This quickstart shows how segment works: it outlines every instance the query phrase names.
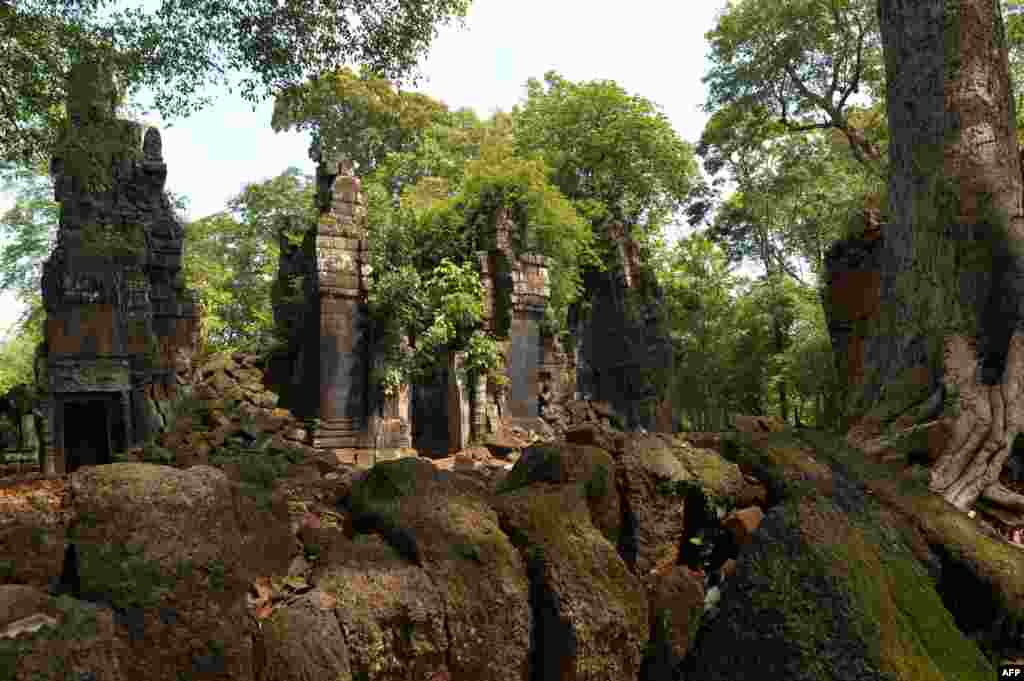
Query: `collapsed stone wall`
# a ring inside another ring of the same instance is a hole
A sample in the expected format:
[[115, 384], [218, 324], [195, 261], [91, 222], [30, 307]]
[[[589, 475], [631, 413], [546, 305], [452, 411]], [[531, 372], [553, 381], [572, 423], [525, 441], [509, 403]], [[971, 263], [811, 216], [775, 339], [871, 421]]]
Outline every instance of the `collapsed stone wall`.
[[170, 426], [179, 387], [189, 385], [191, 359], [199, 343], [200, 317], [193, 293], [186, 291], [181, 273], [183, 229], [163, 189], [167, 174], [159, 131], [115, 116], [116, 91], [111, 74], [101, 65], [83, 62], [72, 69], [67, 125], [51, 167], [56, 200], [60, 205], [60, 220], [55, 249], [44, 264], [41, 286], [46, 316], [43, 344], [37, 360], [37, 382], [42, 393], [44, 474], [60, 474], [78, 463], [99, 463], [115, 449], [129, 447]]
[[[642, 427], [650, 431], [672, 432], [672, 410], [669, 392], [674, 364], [673, 346], [664, 324], [664, 292], [647, 265], [642, 262], [639, 245], [621, 226], [611, 225], [607, 235], [613, 246], [614, 257], [606, 272], [591, 270], [584, 274], [585, 297], [571, 308], [569, 324], [575, 341], [574, 349], [578, 391], [582, 397], [608, 402], [625, 419], [627, 428]], [[654, 381], [654, 376], [662, 379], [660, 384]]]

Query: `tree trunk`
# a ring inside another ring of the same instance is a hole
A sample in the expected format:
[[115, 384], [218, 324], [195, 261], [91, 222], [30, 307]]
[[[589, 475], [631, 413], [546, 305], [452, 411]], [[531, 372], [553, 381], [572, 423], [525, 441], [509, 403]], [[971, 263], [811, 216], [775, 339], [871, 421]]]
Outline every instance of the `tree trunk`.
[[1024, 420], [1024, 340], [1022, 302], [1024, 223], [1021, 206], [1021, 169], [1016, 143], [1014, 104], [1010, 92], [1005, 37], [998, 0], [879, 0], [879, 11], [887, 69], [891, 172], [889, 186], [891, 218], [884, 234], [880, 316], [887, 319], [867, 343], [864, 365], [873, 371], [860, 396], [861, 405], [872, 405], [885, 397], [883, 387], [912, 368], [924, 369], [932, 390], [944, 386], [947, 408], [942, 418], [949, 434], [931, 473], [930, 488], [958, 508], [966, 509], [981, 496], [1003, 506], [1024, 512], [1024, 498], [999, 485], [998, 478]]

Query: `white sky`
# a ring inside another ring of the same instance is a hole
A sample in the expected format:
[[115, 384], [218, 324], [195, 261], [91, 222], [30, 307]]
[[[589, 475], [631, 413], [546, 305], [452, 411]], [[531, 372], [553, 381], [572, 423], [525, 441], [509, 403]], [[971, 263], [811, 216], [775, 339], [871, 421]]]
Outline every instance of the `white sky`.
[[[682, 138], [696, 142], [708, 117], [700, 109], [706, 95], [701, 79], [707, 65], [705, 36], [725, 0], [688, 0], [684, 2], [637, 0], [626, 4], [601, 0], [474, 0], [464, 26], [443, 27], [421, 69], [425, 77], [416, 88], [454, 108], [470, 106], [486, 117], [496, 109], [508, 110], [523, 97], [525, 81], [553, 69], [572, 81], [611, 79], [628, 91], [659, 104]], [[292, 164], [312, 174], [314, 167], [308, 156], [308, 134], [276, 134], [270, 129], [271, 101], [265, 101], [255, 109], [237, 95], [225, 95], [214, 106], [162, 129], [164, 154], [168, 167], [167, 188], [190, 199], [189, 217], [195, 219], [223, 209], [227, 200], [238, 193], [245, 184], [274, 177]], [[0, 295], [0, 337], [21, 312], [19, 304], [8, 294]], [[0, 202], [0, 209], [7, 210], [10, 200]]]

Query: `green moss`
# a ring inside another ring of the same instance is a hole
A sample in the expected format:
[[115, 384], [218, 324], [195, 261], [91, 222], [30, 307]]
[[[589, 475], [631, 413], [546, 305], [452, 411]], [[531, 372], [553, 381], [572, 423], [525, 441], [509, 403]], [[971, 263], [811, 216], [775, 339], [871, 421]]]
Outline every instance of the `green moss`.
[[[646, 622], [640, 610], [634, 607], [643, 601], [642, 592], [631, 589], [639, 584], [607, 540], [593, 525], [582, 494], [575, 485], [536, 491], [524, 488], [513, 493], [518, 499], [511, 503], [522, 505], [521, 527], [501, 525], [512, 542], [520, 550], [530, 569], [537, 570], [548, 569], [549, 564], [558, 563], [558, 574], [579, 575], [573, 578], [589, 589], [605, 593], [604, 600], [610, 604], [620, 604], [633, 622]], [[598, 544], [606, 546], [607, 551], [600, 551]]]
[[518, 462], [503, 480], [499, 483], [497, 490], [499, 494], [511, 492], [536, 482], [560, 482], [562, 478], [562, 451], [556, 446], [539, 445], [531, 448], [530, 457], [531, 465], [528, 469], [525, 464]]
[[869, 411], [866, 417], [887, 424], [913, 407], [925, 401], [929, 395], [928, 385], [922, 385], [915, 377], [913, 372], [908, 370], [893, 380], [886, 383], [883, 388], [882, 396], [878, 404]]
[[366, 476], [355, 484], [349, 497], [349, 507], [353, 514], [353, 521], [358, 532], [379, 532], [398, 553], [408, 560], [419, 563], [419, 554], [416, 539], [412, 532], [401, 525], [398, 516], [401, 499], [415, 491], [419, 465], [415, 459], [407, 458], [379, 463], [369, 470]]
[[803, 444], [788, 432], [766, 434], [756, 443], [750, 433], [732, 433], [723, 437], [721, 453], [724, 458], [738, 465], [742, 471], [755, 477], [764, 484], [768, 492], [769, 504], [784, 500], [794, 500], [806, 495], [816, 493], [813, 483], [798, 474], [800, 467], [794, 464], [790, 452], [803, 449]]
[[590, 476], [585, 484], [585, 493], [588, 499], [594, 500], [603, 498], [608, 494], [610, 487], [610, 474], [608, 468], [602, 464], [597, 464], [592, 471]]
[[216, 559], [209, 562], [206, 566], [208, 577], [208, 582], [211, 589], [217, 591], [221, 591], [225, 588], [226, 568], [222, 560]]
[[479, 547], [474, 544], [461, 542], [452, 545], [452, 553], [457, 558], [482, 563], [481, 555]]
[[85, 542], [78, 544], [80, 577], [84, 590], [105, 594], [117, 608], [138, 607], [154, 607], [173, 586], [173, 578], [164, 574], [159, 564], [146, 560], [143, 554], [143, 547], [130, 544], [97, 544]]
[[173, 452], [156, 444], [152, 440], [144, 444], [140, 453], [140, 457], [143, 462], [164, 465], [171, 465], [175, 460], [175, 456]]
[[899, 681], [934, 681], [988, 679], [993, 677], [993, 670], [976, 645], [961, 634], [919, 564], [903, 551], [879, 551], [879, 543], [870, 530], [851, 525], [847, 528], [838, 528], [832, 542], [815, 547], [841, 575], [840, 582], [853, 604], [856, 615], [852, 623], [861, 639], [871, 645], [869, 652], [883, 671]]
[[[60, 611], [57, 627], [44, 626], [35, 632], [23, 634], [14, 639], [0, 639], [0, 681], [13, 681], [16, 677], [18, 659], [26, 655], [31, 651], [43, 647], [48, 647], [47, 642], [60, 640], [67, 641], [80, 641], [96, 635], [97, 627], [95, 612], [70, 596], [62, 596], [56, 599], [56, 608]], [[54, 656], [51, 661], [51, 669], [62, 670], [66, 665], [65, 660]]]

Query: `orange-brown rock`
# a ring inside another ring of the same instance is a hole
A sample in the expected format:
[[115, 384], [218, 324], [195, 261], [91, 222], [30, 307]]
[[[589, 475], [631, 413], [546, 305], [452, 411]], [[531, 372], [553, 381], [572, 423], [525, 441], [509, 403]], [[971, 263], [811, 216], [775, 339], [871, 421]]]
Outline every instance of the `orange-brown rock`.
[[722, 524], [732, 535], [737, 545], [741, 547], [749, 543], [764, 517], [764, 513], [759, 507], [753, 506], [731, 512], [724, 520]]

